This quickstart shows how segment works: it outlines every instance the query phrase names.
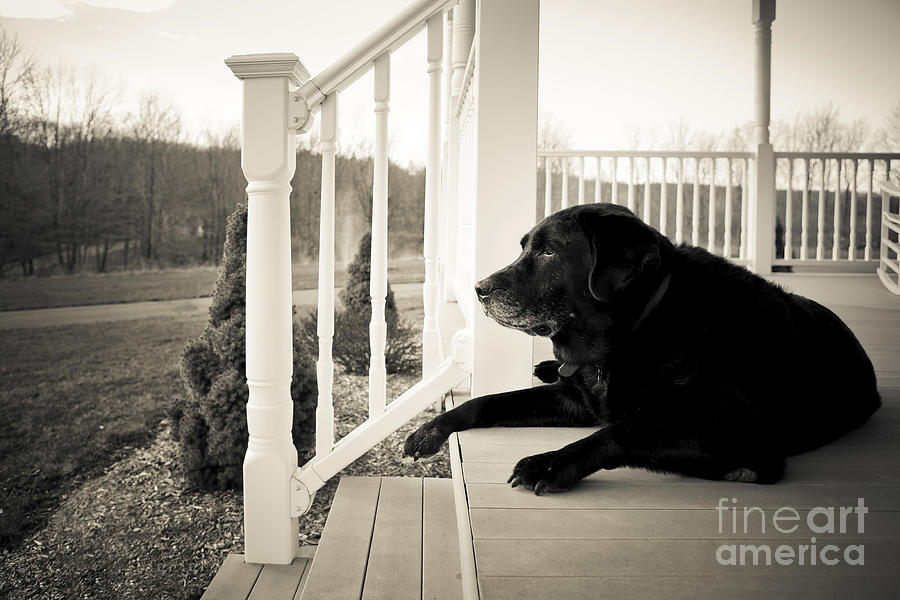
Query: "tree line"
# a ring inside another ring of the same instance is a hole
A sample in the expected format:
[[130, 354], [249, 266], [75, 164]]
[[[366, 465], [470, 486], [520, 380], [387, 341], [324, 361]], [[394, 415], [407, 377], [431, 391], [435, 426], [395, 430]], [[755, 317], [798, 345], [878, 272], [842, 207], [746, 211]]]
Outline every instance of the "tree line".
[[[118, 113], [119, 93], [96, 73], [68, 66], [43, 65], [27, 54], [18, 39], [0, 27], [0, 276], [58, 273], [96, 272], [220, 263], [227, 218], [246, 197], [237, 130], [207, 131], [198, 139], [190, 141], [178, 110], [155, 94], [144, 95], [131, 113]], [[337, 158], [338, 259], [349, 260], [371, 217], [372, 158], [361, 153]], [[389, 168], [389, 221], [392, 255], [421, 253], [424, 206], [424, 171], [414, 167], [406, 169], [392, 163]], [[291, 225], [295, 260], [310, 260], [317, 255], [318, 241], [321, 157], [310, 150], [299, 149], [292, 187]]]

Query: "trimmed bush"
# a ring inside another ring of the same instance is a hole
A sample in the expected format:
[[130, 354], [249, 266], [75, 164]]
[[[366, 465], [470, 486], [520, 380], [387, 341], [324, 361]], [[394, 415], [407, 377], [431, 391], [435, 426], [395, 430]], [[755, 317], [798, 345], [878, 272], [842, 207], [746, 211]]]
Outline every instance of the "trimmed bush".
[[[350, 375], [367, 375], [370, 361], [369, 325], [371, 317], [370, 282], [371, 266], [371, 234], [367, 232], [360, 239], [358, 251], [348, 268], [348, 277], [346, 286], [340, 295], [342, 307], [335, 315], [333, 346], [333, 359]], [[388, 283], [385, 307], [385, 319], [387, 327], [387, 337], [385, 353], [385, 363], [387, 374], [417, 374], [420, 367], [420, 344], [417, 330], [398, 313], [392, 289]], [[301, 329], [310, 347], [317, 347], [316, 323], [317, 315], [313, 310], [301, 323]]]
[[[189, 488], [208, 490], [235, 489], [241, 487], [243, 459], [247, 445], [246, 405], [249, 395], [245, 377], [245, 294], [247, 206], [241, 204], [228, 219], [223, 259], [209, 313], [211, 318], [203, 334], [187, 343], [182, 356], [182, 376], [188, 392], [173, 409], [174, 432], [179, 445], [179, 455]], [[293, 350], [293, 376], [291, 391], [293, 402], [293, 440], [299, 451], [301, 464], [308, 457], [314, 438], [314, 415], [317, 391], [314, 364], [295, 326]]]

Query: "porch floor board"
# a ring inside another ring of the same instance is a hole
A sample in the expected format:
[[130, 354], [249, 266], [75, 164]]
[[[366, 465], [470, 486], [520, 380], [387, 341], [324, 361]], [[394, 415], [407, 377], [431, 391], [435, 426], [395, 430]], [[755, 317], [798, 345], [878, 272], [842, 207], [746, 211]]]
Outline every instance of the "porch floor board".
[[[706, 481], [625, 468], [597, 473], [569, 492], [539, 497], [521, 488], [513, 489], [505, 482], [517, 459], [563, 446], [594, 431], [588, 428], [497, 428], [465, 431], [459, 438], [481, 600], [533, 598], [689, 598], [731, 596], [742, 598], [795, 597], [842, 598], [894, 598], [900, 585], [900, 421], [900, 301], [884, 289], [874, 275], [779, 275], [771, 277], [778, 283], [825, 304], [843, 318], [859, 338], [875, 364], [884, 405], [867, 425], [825, 448], [789, 459], [785, 481], [772, 486]], [[830, 542], [842, 549], [851, 544], [865, 544], [865, 566], [808, 564], [782, 565], [721, 566], [716, 561], [716, 549], [723, 544], [766, 544], [771, 547], [809, 545], [813, 534], [819, 549]], [[863, 533], [857, 533], [856, 515], [848, 516], [848, 533], [814, 534], [805, 525], [806, 513], [817, 506], [856, 506], [860, 496], [868, 508]], [[729, 515], [720, 534], [716, 507], [720, 498], [737, 498], [737, 507], [759, 507], [766, 512], [766, 529], [762, 530], [758, 510], [751, 513], [746, 534], [740, 511], [735, 528]], [[802, 519], [796, 533], [782, 534], [773, 529], [771, 517], [779, 507], [795, 507]], [[549, 345], [539, 339], [535, 346], [534, 363], [552, 357]]]
[[457, 531], [451, 479], [436, 478], [363, 477], [343, 477], [340, 482], [318, 546], [300, 547], [298, 556], [291, 565], [265, 565], [245, 563], [243, 555], [229, 554], [203, 596], [204, 600], [347, 600], [353, 599], [430, 600], [458, 600], [462, 595]]

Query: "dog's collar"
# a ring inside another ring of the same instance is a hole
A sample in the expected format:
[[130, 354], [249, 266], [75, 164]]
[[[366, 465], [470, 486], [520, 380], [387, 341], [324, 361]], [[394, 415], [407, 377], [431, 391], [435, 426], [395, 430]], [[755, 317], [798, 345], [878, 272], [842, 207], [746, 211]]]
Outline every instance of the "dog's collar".
[[667, 273], [661, 282], [659, 286], [632, 327], [632, 331], [636, 331], [653, 310], [659, 305], [667, 289], [671, 279], [671, 273]]
[[[579, 369], [581, 366], [569, 363], [562, 363], [558, 369], [558, 374], [562, 377], [568, 378], [574, 375]], [[596, 371], [597, 381], [598, 383], [603, 380], [603, 371], [601, 367], [597, 365], [591, 365]]]

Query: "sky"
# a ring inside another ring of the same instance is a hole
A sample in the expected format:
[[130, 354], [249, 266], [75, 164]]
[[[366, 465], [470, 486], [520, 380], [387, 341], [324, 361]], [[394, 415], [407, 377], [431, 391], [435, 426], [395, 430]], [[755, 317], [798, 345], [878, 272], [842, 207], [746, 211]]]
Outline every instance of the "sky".
[[[723, 132], [753, 119], [753, 32], [750, 0], [542, 0], [539, 90], [539, 109], [567, 127], [573, 147], [615, 150], [632, 146], [639, 130], [638, 147], [653, 147], [668, 141], [670, 126], [684, 121], [692, 131]], [[0, 22], [45, 63], [73, 64], [96, 71], [121, 91], [116, 111], [121, 115], [134, 109], [141, 94], [156, 93], [181, 111], [188, 134], [197, 135], [206, 129], [222, 131], [239, 123], [241, 85], [222, 61], [230, 55], [263, 52], [294, 52], [314, 75], [405, 6], [409, 0], [252, 0], [0, 0]], [[900, 0], [779, 0], [773, 29], [772, 119], [792, 121], [797, 114], [831, 102], [838, 106], [843, 121], [864, 117], [872, 128], [880, 127], [891, 108], [900, 101], [900, 77], [896, 76], [900, 53]], [[423, 163], [427, 85], [423, 33], [392, 55], [390, 154], [396, 161]], [[341, 150], [368, 148], [374, 129], [371, 73], [342, 93], [340, 104]]]

